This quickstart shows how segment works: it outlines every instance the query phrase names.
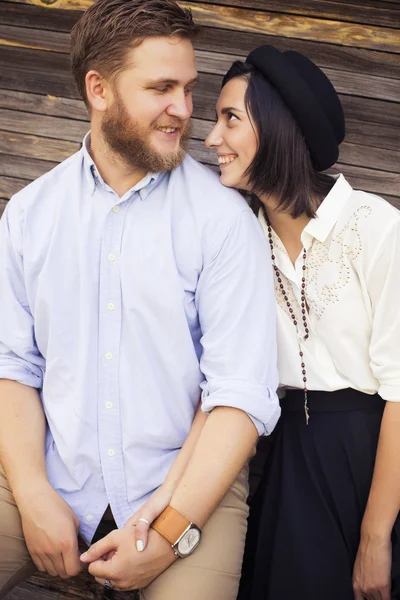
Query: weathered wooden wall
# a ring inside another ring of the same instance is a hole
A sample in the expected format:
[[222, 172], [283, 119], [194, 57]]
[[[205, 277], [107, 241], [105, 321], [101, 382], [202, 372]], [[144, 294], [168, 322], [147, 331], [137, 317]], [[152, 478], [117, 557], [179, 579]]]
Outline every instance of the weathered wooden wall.
[[[204, 163], [215, 164], [215, 156], [204, 148], [203, 141], [212, 124], [215, 102], [220, 86], [221, 76], [234, 59], [244, 57], [250, 49], [261, 43], [271, 43], [282, 49], [298, 49], [315, 61], [330, 77], [340, 93], [347, 119], [347, 132], [337, 167], [346, 174], [353, 185], [382, 195], [400, 207], [400, 2], [388, 0], [215, 0], [211, 3], [193, 0], [180, 3], [192, 9], [194, 16], [204, 27], [203, 36], [195, 43], [201, 80], [195, 93], [194, 130], [190, 148], [192, 154]], [[86, 111], [78, 96], [69, 68], [69, 31], [83, 10], [91, 4], [92, 0], [0, 0], [0, 211], [9, 197], [28, 182], [50, 169], [79, 148], [81, 140], [88, 127]]]
[[[342, 147], [337, 169], [343, 171], [353, 186], [380, 194], [400, 208], [400, 2], [393, 0], [213, 0], [206, 2], [193, 0], [180, 3], [192, 9], [194, 16], [204, 27], [203, 34], [195, 45], [201, 79], [195, 93], [194, 127], [190, 153], [203, 162], [215, 165], [215, 156], [204, 148], [203, 140], [211, 128], [222, 75], [236, 58], [244, 58], [251, 49], [262, 43], [270, 43], [283, 50], [296, 49], [306, 54], [326, 72], [339, 91], [347, 119], [347, 135]], [[10, 196], [29, 182], [51, 168], [77, 150], [88, 127], [86, 109], [79, 99], [69, 68], [69, 30], [92, 0], [0, 0], [0, 215]], [[65, 600], [75, 598], [90, 600], [102, 597], [102, 589], [90, 578], [80, 578], [61, 589], [42, 577], [33, 579], [10, 594], [10, 600]]]

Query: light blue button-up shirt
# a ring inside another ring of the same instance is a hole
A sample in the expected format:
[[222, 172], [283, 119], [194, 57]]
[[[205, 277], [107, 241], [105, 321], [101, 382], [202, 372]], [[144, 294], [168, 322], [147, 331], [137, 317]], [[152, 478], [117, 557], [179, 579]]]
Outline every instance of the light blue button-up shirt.
[[216, 174], [189, 157], [172, 173], [150, 174], [120, 198], [100, 177], [84, 144], [83, 149], [14, 196], [7, 205], [0, 228], [0, 376], [39, 389], [47, 421], [46, 457], [49, 481], [76, 513], [81, 521], [80, 533], [89, 543], [108, 504], [120, 528], [163, 481], [189, 432], [201, 394], [203, 410], [208, 414], [215, 406], [233, 406], [247, 412], [261, 434], [272, 432], [278, 418], [275, 324], [276, 316], [269, 248], [260, 226], [240, 194], [222, 187]]

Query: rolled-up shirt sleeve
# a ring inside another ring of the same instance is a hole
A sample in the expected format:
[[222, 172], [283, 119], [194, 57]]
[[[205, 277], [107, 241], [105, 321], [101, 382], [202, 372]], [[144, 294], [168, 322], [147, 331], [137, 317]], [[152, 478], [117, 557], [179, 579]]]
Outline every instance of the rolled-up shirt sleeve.
[[18, 206], [14, 205], [11, 200], [0, 221], [0, 379], [10, 379], [34, 388], [41, 388], [43, 383], [44, 363], [43, 357], [38, 350], [35, 340], [33, 319], [27, 299], [24, 277], [24, 266], [22, 252], [22, 213]]
[[370, 357], [370, 365], [375, 378], [380, 382], [378, 393], [387, 401], [400, 401], [400, 316], [399, 303], [400, 281], [400, 217], [393, 220], [388, 229], [382, 232], [382, 239], [375, 253], [374, 259], [369, 267], [366, 279], [369, 297], [371, 301], [373, 318], [371, 339], [369, 351]]
[[278, 383], [276, 337], [276, 311], [269, 248], [260, 226], [251, 211], [245, 210], [239, 214], [214, 253], [205, 263], [197, 287], [196, 300], [202, 333], [201, 343], [203, 351], [200, 364], [205, 380], [202, 385], [202, 409], [206, 414], [219, 406], [235, 407], [247, 413], [261, 435], [270, 434], [275, 426], [280, 414], [279, 402], [276, 393]]

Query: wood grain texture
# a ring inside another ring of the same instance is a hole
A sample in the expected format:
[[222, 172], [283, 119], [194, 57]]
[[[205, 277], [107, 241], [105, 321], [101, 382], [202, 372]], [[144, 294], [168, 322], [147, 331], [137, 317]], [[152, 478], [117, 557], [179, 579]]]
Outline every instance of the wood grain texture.
[[0, 129], [0, 154], [7, 154], [15, 156], [28, 157], [57, 162], [61, 162], [79, 150], [82, 145], [77, 142], [73, 142], [60, 139], [53, 139], [46, 137], [41, 137], [24, 133], [4, 131]]
[[20, 156], [1, 154], [0, 167], [0, 176], [10, 177], [32, 181], [57, 166], [57, 162], [48, 161]]
[[[392, 27], [400, 27], [400, 14], [397, 5], [387, 4], [384, 2], [375, 2], [373, 5], [365, 3], [354, 4], [354, 1], [345, 3], [332, 0], [327, 0], [315, 2], [308, 0], [271, 0], [213, 0], [214, 4], [225, 6], [234, 6], [240, 8], [249, 9], [264, 10], [287, 13], [297, 15], [305, 15], [313, 17], [319, 17], [356, 23]], [[201, 2], [204, 0], [191, 0], [192, 3]]]
[[263, 33], [270, 35], [310, 40], [320, 39], [330, 43], [359, 48], [375, 49], [381, 51], [400, 52], [400, 40], [396, 28], [369, 26], [361, 25], [333, 20], [304, 17], [300, 15], [292, 15], [269, 12], [265, 10], [259, 11], [218, 6], [202, 3], [178, 2], [186, 8], [191, 8], [195, 20], [200, 24], [234, 30]]
[[400, 175], [398, 174], [355, 166], [338, 163], [330, 172], [342, 172], [349, 181], [353, 188], [375, 193], [383, 196], [388, 195], [397, 197], [399, 196], [400, 184]]
[[[400, 42], [398, 34], [394, 27], [378, 27], [374, 25], [363, 25], [330, 19], [314, 18], [296, 14], [296, 15], [256, 10], [224, 6], [219, 6], [202, 2], [179, 2], [180, 5], [191, 9], [195, 20], [200, 24], [228, 29], [269, 34], [301, 39], [322, 39], [326, 42], [347, 46], [373, 49], [400, 53]], [[85, 10], [92, 4], [92, 0], [17, 0], [21, 3], [29, 4], [41, 7], [80, 10]]]
[[62, 117], [65, 119], [81, 120], [87, 122], [89, 121], [87, 109], [81, 100], [58, 97], [50, 95], [42, 95], [33, 93], [4, 89], [0, 89], [0, 108], [8, 108], [17, 111], [25, 111], [44, 115]]
[[400, 55], [386, 52], [379, 52], [375, 50], [353, 48], [325, 43], [319, 40], [303, 40], [239, 31], [235, 31], [233, 42], [232, 31], [220, 29], [216, 32], [214, 27], [203, 27], [201, 34], [194, 44], [197, 49], [246, 56], [251, 50], [259, 45], [267, 43], [274, 45], [282, 51], [296, 50], [305, 54], [319, 66], [366, 74], [378, 75], [385, 77], [400, 78]]
[[34, 28], [44, 30], [56, 31], [69, 33], [72, 27], [82, 14], [80, 11], [64, 10], [50, 11], [48, 9], [32, 5], [7, 2], [4, 0], [0, 0], [0, 24], [7, 25]]
[[75, 121], [61, 118], [22, 112], [0, 108], [0, 129], [4, 131], [17, 133], [22, 131], [26, 134], [40, 135], [46, 138], [52, 138], [55, 140], [66, 140], [70, 142], [81, 142], [90, 127], [89, 123], [81, 121]]

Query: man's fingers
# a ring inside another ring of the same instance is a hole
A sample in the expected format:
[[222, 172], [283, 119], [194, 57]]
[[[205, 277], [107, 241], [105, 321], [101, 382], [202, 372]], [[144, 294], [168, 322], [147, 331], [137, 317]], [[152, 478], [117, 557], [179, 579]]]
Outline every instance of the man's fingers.
[[46, 572], [50, 575], [54, 577], [56, 577], [58, 574], [54, 564], [53, 563], [52, 559], [48, 556], [46, 555], [42, 555], [41, 558], [44, 567]]
[[134, 529], [135, 533], [135, 540], [136, 548], [140, 553], [146, 548], [148, 539], [148, 535], [149, 525], [150, 521], [147, 522], [143, 520], [145, 517], [141, 517], [137, 521]]
[[112, 560], [107, 561], [100, 559], [91, 563], [88, 568], [89, 573], [95, 578], [103, 579], [113, 579], [112, 575], [114, 574], [114, 570], [112, 566]]
[[79, 559], [78, 545], [77, 544], [68, 552], [63, 554], [64, 566], [68, 577], [73, 577], [79, 574], [82, 569], [82, 565]]
[[46, 570], [40, 557], [36, 554], [31, 554], [31, 556], [32, 560], [37, 568], [40, 572], [46, 572]]
[[80, 556], [80, 560], [85, 563], [89, 563], [100, 559], [111, 551], [116, 549], [116, 541], [112, 531], [111, 533], [97, 542], [93, 545], [84, 553]]

